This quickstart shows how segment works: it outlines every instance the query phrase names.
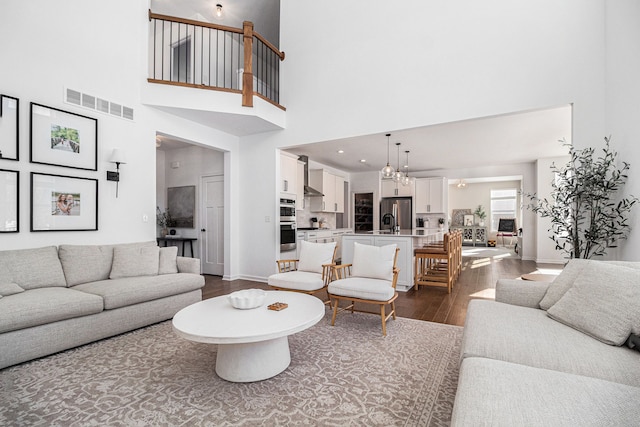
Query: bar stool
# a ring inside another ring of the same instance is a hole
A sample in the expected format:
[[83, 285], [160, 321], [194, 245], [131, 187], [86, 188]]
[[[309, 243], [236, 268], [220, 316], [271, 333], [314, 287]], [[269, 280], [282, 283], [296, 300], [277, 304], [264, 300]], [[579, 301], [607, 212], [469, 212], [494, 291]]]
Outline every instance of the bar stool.
[[451, 233], [445, 233], [442, 246], [432, 246], [414, 249], [414, 289], [417, 291], [420, 285], [443, 287], [447, 288], [449, 294], [453, 286], [453, 283], [456, 272], [454, 256], [455, 250], [454, 243], [455, 239]]

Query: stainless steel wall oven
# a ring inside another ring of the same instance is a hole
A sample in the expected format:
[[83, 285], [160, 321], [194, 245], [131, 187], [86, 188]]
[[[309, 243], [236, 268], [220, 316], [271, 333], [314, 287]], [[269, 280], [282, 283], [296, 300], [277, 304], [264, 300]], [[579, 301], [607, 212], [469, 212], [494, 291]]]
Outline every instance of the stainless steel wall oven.
[[280, 219], [279, 223], [280, 231], [280, 250], [283, 251], [295, 250], [296, 248], [297, 233], [296, 226], [296, 213], [295, 200], [287, 199], [280, 199]]

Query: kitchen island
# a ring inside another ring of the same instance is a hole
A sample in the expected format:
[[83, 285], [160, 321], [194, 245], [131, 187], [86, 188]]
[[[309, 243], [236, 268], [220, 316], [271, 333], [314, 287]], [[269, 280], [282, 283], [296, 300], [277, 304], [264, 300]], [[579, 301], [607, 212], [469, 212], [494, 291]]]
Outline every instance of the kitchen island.
[[351, 263], [353, 260], [353, 250], [355, 242], [362, 244], [377, 246], [382, 246], [394, 244], [400, 249], [396, 265], [399, 270], [397, 289], [400, 291], [408, 291], [413, 285], [413, 250], [422, 246], [427, 243], [435, 241], [441, 241], [444, 235], [444, 231], [440, 229], [408, 229], [397, 232], [390, 232], [387, 230], [381, 230], [357, 233], [347, 233], [342, 236], [342, 263]]

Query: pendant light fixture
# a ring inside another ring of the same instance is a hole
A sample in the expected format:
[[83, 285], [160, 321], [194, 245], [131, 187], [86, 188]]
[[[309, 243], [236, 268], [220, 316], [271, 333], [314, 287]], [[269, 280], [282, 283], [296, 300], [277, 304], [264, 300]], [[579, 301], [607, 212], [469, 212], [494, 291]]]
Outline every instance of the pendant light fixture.
[[390, 166], [389, 159], [390, 149], [389, 144], [389, 138], [391, 134], [386, 134], [388, 140], [387, 143], [388, 152], [387, 153], [387, 163], [385, 167], [381, 169], [382, 177], [385, 178], [392, 178], [393, 175], [395, 171], [394, 170], [392, 166]]
[[397, 161], [398, 159], [397, 167], [396, 171], [393, 173], [392, 177], [393, 181], [397, 183], [401, 182], [403, 175], [400, 169], [399, 160], [399, 150], [401, 143], [397, 142], [396, 144], [397, 148]]
[[409, 168], [409, 164], [408, 159], [409, 151], [407, 150], [405, 151], [406, 155], [406, 159], [407, 158], [405, 174], [401, 181], [401, 182], [403, 186], [407, 186], [411, 184], [412, 180], [409, 176], [408, 172]]

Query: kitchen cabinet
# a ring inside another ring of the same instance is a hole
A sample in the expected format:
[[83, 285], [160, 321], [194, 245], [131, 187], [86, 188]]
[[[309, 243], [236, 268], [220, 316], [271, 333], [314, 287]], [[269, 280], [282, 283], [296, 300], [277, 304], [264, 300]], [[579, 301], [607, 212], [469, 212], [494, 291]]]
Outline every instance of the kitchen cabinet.
[[356, 232], [365, 231], [373, 231], [373, 193], [356, 193], [354, 196], [354, 226]]
[[401, 183], [397, 183], [392, 180], [388, 179], [382, 179], [381, 182], [381, 197], [409, 197], [413, 196], [414, 183], [407, 186], [402, 185]]
[[298, 165], [297, 156], [285, 152], [281, 152], [280, 159], [280, 173], [281, 177], [280, 184], [280, 192], [292, 197], [289, 198], [296, 199], [297, 183]]
[[306, 202], [304, 196], [304, 169], [305, 163], [298, 160], [297, 163], [296, 186], [296, 210], [304, 210]]
[[333, 174], [323, 169], [309, 171], [309, 185], [314, 188], [323, 193], [324, 197], [314, 197], [310, 198], [310, 210], [313, 212], [323, 212], [344, 213], [344, 178]]
[[444, 200], [445, 190], [445, 177], [438, 177], [436, 178], [419, 178], [415, 180], [415, 210], [416, 214], [425, 213], [445, 213], [446, 209]]

